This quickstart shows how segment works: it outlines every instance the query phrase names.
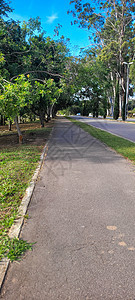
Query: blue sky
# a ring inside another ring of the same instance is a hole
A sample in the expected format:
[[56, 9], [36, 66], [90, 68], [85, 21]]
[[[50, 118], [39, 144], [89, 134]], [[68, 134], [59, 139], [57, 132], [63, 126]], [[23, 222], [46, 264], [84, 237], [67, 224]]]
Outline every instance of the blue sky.
[[58, 23], [62, 25], [62, 27], [60, 31], [60, 35], [64, 35], [65, 37], [70, 38], [70, 44], [71, 54], [74, 55], [78, 55], [79, 51], [79, 49], [83, 47], [87, 47], [90, 43], [88, 38], [89, 34], [86, 30], [80, 29], [76, 27], [78, 26], [71, 26], [71, 20], [73, 20], [72, 16], [67, 14], [68, 9], [72, 9], [68, 2], [71, 0], [24, 0], [20, 1], [16, 0], [11, 0], [11, 2], [10, 6], [14, 9], [13, 13], [9, 14], [9, 17], [12, 17], [13, 19], [22, 21], [25, 20], [27, 21], [30, 17], [35, 17], [39, 16], [41, 19], [41, 23], [43, 28], [46, 32], [48, 37], [49, 36], [53, 37], [54, 33], [54, 29], [55, 27]]

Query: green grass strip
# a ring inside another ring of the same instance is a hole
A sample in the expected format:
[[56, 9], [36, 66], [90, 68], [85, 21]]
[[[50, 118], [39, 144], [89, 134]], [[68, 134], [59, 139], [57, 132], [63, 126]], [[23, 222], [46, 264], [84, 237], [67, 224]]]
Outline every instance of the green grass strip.
[[[45, 142], [42, 143], [44, 144], [40, 146], [34, 145], [30, 145], [24, 144], [20, 146], [5, 148], [0, 151], [0, 260], [7, 254], [10, 242], [9, 241], [8, 232], [13, 223], [17, 216], [18, 212], [18, 208], [20, 205], [26, 189], [28, 186], [39, 162], [40, 158]], [[37, 129], [39, 135], [43, 135], [47, 139], [49, 136], [50, 131], [51, 133], [51, 128]], [[32, 134], [36, 130], [31, 130]]]
[[67, 117], [67, 118], [85, 131], [87, 132], [94, 137], [98, 139], [102, 142], [106, 144], [108, 146], [113, 149], [120, 154], [126, 158], [130, 160], [135, 164], [135, 143], [129, 141], [123, 138], [119, 137], [107, 132], [102, 130], [86, 124], [82, 122], [76, 120], [69, 117]]

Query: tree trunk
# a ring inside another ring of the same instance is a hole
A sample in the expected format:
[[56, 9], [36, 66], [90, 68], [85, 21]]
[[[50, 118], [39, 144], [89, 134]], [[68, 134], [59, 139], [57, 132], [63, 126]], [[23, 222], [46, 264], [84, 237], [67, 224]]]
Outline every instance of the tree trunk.
[[3, 123], [3, 115], [1, 115], [0, 124], [1, 126], [5, 125]]
[[121, 87], [120, 102], [120, 110], [122, 107], [122, 111], [120, 111], [119, 116], [121, 116], [122, 114], [122, 118], [124, 121], [123, 117], [123, 109], [125, 96], [125, 87], [124, 72], [124, 68], [123, 64], [124, 60], [123, 53], [123, 47], [122, 47], [124, 39], [125, 30], [124, 27], [125, 29], [124, 22], [124, 5], [122, 5], [122, 11], [121, 22], [121, 26], [119, 42], [119, 54], [120, 70]]
[[18, 123], [21, 124], [21, 118], [22, 117], [18, 116]]
[[56, 113], [54, 108], [53, 106], [52, 113], [52, 118], [55, 118], [56, 117]]
[[47, 109], [47, 122], [51, 119], [50, 115], [51, 111], [51, 107], [49, 106]]
[[96, 118], [98, 118], [98, 110], [96, 110]]
[[18, 134], [19, 138], [19, 143], [22, 144], [23, 142], [23, 137], [21, 131], [19, 127], [17, 115], [14, 120], [15, 120], [15, 122]]
[[119, 115], [119, 81], [117, 81], [116, 88], [116, 94], [114, 108], [114, 113], [113, 117], [116, 121], [118, 119]]
[[45, 121], [44, 113], [42, 112], [40, 112], [40, 117], [39, 115], [40, 119], [41, 126], [43, 129], [44, 125], [44, 119]]
[[50, 109], [50, 117], [53, 118], [54, 114], [54, 105], [53, 103]]
[[127, 110], [126, 101], [126, 94], [125, 92], [124, 98], [122, 110], [122, 120], [125, 121], [126, 119], [126, 108]]
[[94, 117], [98, 118], [99, 110], [99, 103], [98, 96], [97, 94], [97, 98], [94, 99], [93, 112], [93, 117]]
[[112, 103], [111, 102], [112, 108], [112, 117], [114, 113], [114, 109], [116, 94], [116, 89], [114, 77], [112, 71], [110, 72], [112, 85], [113, 92]]
[[9, 131], [11, 131], [12, 121], [9, 121], [8, 126]]
[[6, 120], [5, 116], [1, 115], [1, 119], [0, 124], [1, 126], [5, 126], [5, 122]]

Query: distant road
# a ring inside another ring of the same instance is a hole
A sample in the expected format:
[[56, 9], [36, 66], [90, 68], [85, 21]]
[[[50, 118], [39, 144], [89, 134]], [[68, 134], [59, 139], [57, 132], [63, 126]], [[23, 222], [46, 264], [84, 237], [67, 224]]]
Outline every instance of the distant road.
[[111, 133], [127, 139], [133, 142], [135, 142], [135, 123], [129, 123], [119, 122], [107, 119], [99, 119], [95, 118], [95, 119], [90, 117], [74, 116], [73, 118], [82, 122], [84, 122], [97, 128], [107, 131]]

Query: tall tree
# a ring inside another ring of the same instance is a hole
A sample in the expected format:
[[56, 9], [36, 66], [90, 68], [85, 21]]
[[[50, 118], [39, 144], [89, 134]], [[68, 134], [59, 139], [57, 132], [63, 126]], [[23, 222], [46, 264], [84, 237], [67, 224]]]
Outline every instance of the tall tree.
[[83, 107], [82, 111], [84, 115], [88, 115], [90, 112], [93, 113], [93, 116], [98, 116], [99, 113], [106, 117], [107, 110], [108, 106], [109, 96], [108, 92], [110, 92], [110, 82], [108, 72], [108, 70], [104, 64], [99, 60], [96, 57], [93, 53], [86, 51], [82, 59], [80, 59], [76, 65], [76, 75], [75, 84], [76, 88], [75, 95], [75, 102], [78, 97], [79, 97]]
[[124, 106], [125, 84], [125, 70], [122, 62], [132, 60], [134, 55], [134, 46], [133, 42], [134, 34], [134, 21], [135, 2], [132, 0], [117, 0], [99, 1], [95, 0], [94, 2], [86, 3], [81, 0], [74, 0], [69, 3], [74, 5], [74, 9], [70, 11], [75, 19], [74, 24], [78, 24], [79, 27], [83, 28], [87, 28], [91, 33], [91, 38], [95, 45], [98, 50], [98, 54], [101, 54], [103, 59], [106, 63], [110, 70], [110, 77], [112, 81], [114, 96], [113, 98], [115, 99], [116, 93], [116, 83], [119, 78], [120, 85], [120, 115], [122, 110], [121, 104], [122, 102]]

